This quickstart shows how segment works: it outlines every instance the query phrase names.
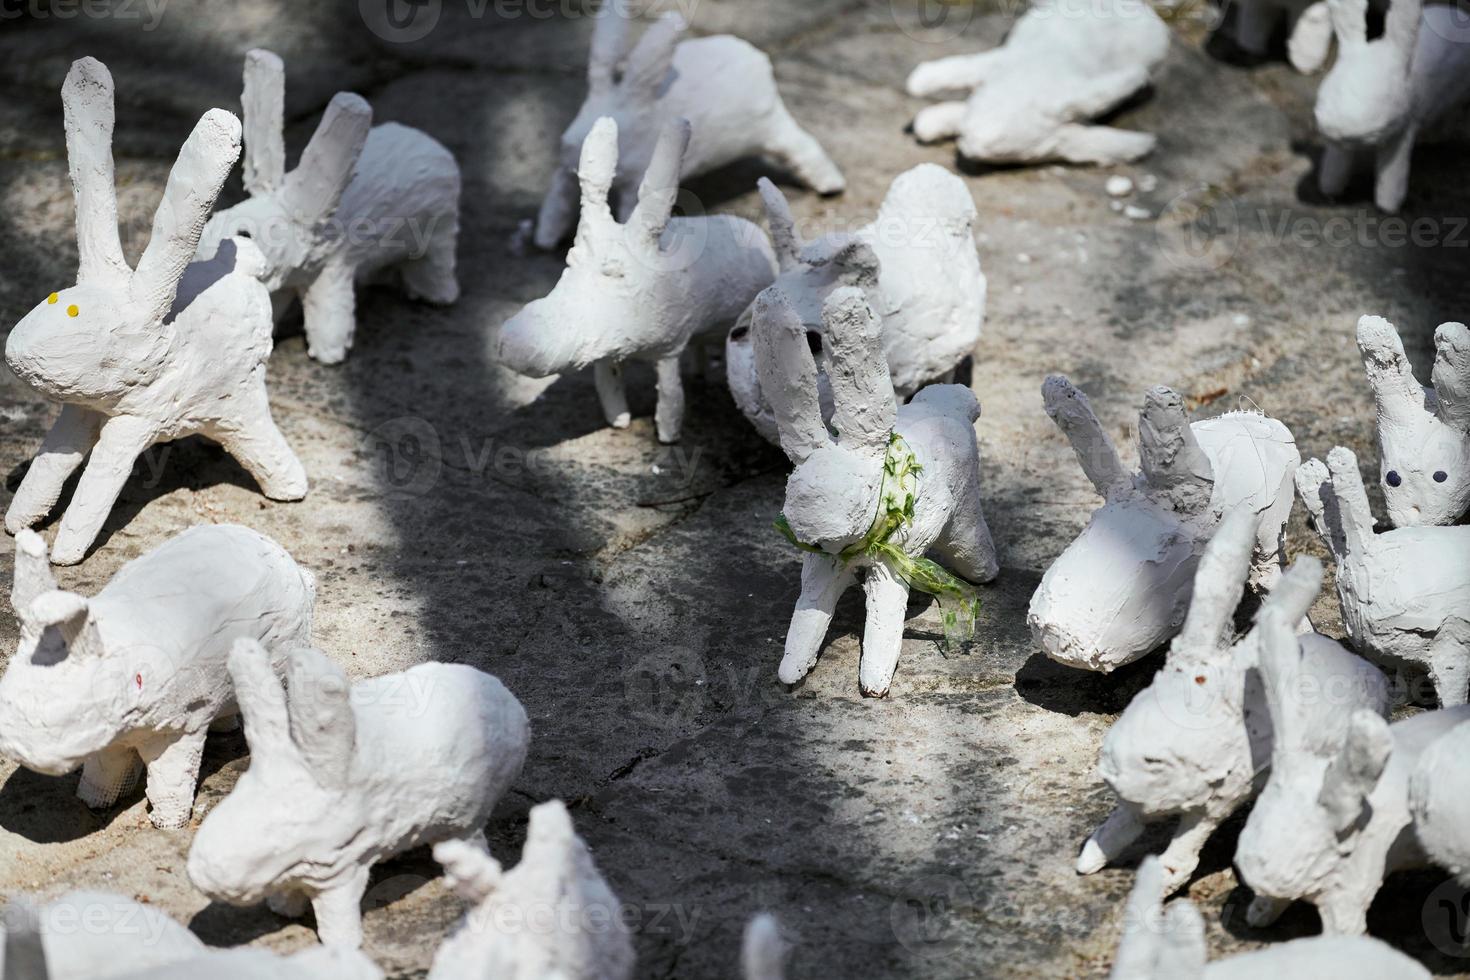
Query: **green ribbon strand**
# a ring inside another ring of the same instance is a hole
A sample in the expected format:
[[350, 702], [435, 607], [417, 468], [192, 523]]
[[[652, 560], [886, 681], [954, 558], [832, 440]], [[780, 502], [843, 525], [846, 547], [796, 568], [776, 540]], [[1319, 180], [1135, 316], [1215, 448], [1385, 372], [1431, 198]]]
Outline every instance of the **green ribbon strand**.
[[899, 435], [893, 433], [884, 459], [884, 474], [880, 489], [878, 511], [869, 529], [860, 540], [833, 556], [818, 547], [799, 541], [783, 513], [773, 524], [791, 544], [804, 551], [829, 557], [844, 568], [860, 557], [883, 562], [909, 587], [934, 596], [939, 603], [946, 651], [961, 649], [973, 640], [975, 623], [980, 607], [980, 597], [976, 588], [931, 559], [911, 556], [890, 539], [912, 522], [918, 493], [918, 476], [923, 470], [916, 457]]

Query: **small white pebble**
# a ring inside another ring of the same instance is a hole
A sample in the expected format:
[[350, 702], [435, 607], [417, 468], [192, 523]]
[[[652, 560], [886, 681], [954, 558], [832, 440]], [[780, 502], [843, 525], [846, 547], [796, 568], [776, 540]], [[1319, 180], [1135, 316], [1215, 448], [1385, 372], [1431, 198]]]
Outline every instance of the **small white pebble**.
[[1029, 264], [1031, 261], [1031, 256], [1027, 253], [1022, 252], [1017, 255], [1017, 261], [1022, 264]]
[[1139, 178], [1138, 185], [1139, 190], [1145, 193], [1149, 193], [1153, 191], [1157, 188], [1159, 182], [1157, 176], [1150, 174], [1146, 174]]
[[657, 464], [653, 464], [651, 467], [652, 474], [656, 475], [660, 475], [662, 471], [661, 467]]
[[1110, 209], [1116, 212], [1122, 211], [1123, 205], [1121, 201], [1117, 200], [1113, 200], [1109, 202]]
[[1013, 293], [1020, 294], [1024, 292], [1023, 285], [1017, 284], [1013, 286]]
[[1152, 219], [1153, 215], [1147, 208], [1132, 205], [1128, 205], [1124, 210], [1124, 214], [1128, 219], [1136, 221]]
[[1232, 316], [1232, 321], [1235, 326], [1243, 327], [1247, 326], [1251, 323], [1251, 319], [1249, 315], [1242, 313], [1237, 313]]
[[1105, 189], [1108, 195], [1114, 197], [1123, 197], [1129, 195], [1133, 190], [1133, 181], [1125, 175], [1113, 175], [1108, 178], [1105, 184]]

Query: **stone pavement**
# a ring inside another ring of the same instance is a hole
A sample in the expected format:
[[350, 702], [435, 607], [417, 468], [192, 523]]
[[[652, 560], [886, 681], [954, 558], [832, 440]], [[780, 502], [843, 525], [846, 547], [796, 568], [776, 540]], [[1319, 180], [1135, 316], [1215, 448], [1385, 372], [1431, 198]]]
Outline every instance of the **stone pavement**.
[[[491, 363], [493, 329], [557, 280], [560, 256], [515, 254], [508, 242], [538, 204], [561, 130], [580, 104], [590, 22], [574, 0], [429, 0], [408, 20], [384, 19], [385, 0], [345, 3], [27, 0], [0, 5], [0, 324], [11, 324], [76, 271], [58, 88], [72, 59], [91, 54], [109, 64], [118, 86], [117, 160], [127, 251], [136, 257], [176, 148], [206, 107], [237, 108], [243, 51], [264, 45], [286, 59], [288, 142], [295, 157], [331, 94], [349, 87], [370, 99], [378, 117], [423, 128], [454, 151], [465, 172], [461, 303], [440, 311], [377, 288], [360, 294], [358, 346], [341, 368], [309, 361], [296, 320], [279, 340], [270, 377], [277, 417], [314, 481], [305, 503], [271, 504], [221, 450], [196, 439], [156, 450], [139, 465], [92, 558], [59, 574], [63, 586], [92, 593], [124, 562], [196, 522], [242, 522], [273, 536], [319, 576], [318, 644], [363, 677], [430, 659], [470, 663], [498, 674], [524, 702], [536, 728], [530, 761], [488, 830], [497, 857], [516, 861], [530, 805], [562, 797], [615, 890], [638, 917], [639, 977], [731, 976], [745, 919], [767, 908], [797, 937], [791, 977], [1105, 976], [1133, 871], [1075, 876], [1075, 850], [1111, 802], [1092, 770], [1107, 725], [1158, 664], [1156, 658], [1106, 678], [1058, 668], [1035, 651], [1024, 624], [1025, 606], [1046, 565], [1078, 531], [1097, 501], [1039, 402], [1046, 373], [1070, 373], [1132, 459], [1136, 410], [1145, 386], [1165, 382], [1187, 394], [1200, 417], [1241, 406], [1283, 417], [1307, 458], [1344, 443], [1371, 461], [1371, 400], [1351, 337], [1358, 314], [1378, 311], [1399, 324], [1414, 365], [1427, 373], [1433, 326], [1470, 308], [1463, 143], [1422, 148], [1406, 212], [1418, 245], [1370, 209], [1363, 185], [1349, 202], [1323, 204], [1311, 190], [1314, 82], [1277, 63], [1236, 67], [1203, 51], [1205, 8], [1174, 11], [1176, 42], [1153, 90], [1119, 113], [1119, 124], [1160, 134], [1159, 151], [1134, 168], [966, 168], [991, 295], [974, 371], [989, 517], [1004, 556], [970, 654], [941, 655], [936, 610], [916, 599], [890, 698], [861, 700], [856, 684], [861, 605], [850, 593], [814, 673], [789, 692], [774, 674], [797, 583], [798, 558], [772, 529], [787, 465], [737, 414], [719, 376], [691, 384], [685, 441], [661, 448], [652, 435], [652, 372], [632, 371], [633, 428], [604, 429], [588, 375], [530, 383]], [[806, 234], [869, 221], [894, 176], [925, 160], [956, 166], [951, 147], [919, 147], [903, 130], [921, 103], [902, 94], [902, 80], [917, 61], [997, 43], [1018, 7], [954, 2], [925, 27], [916, 0], [667, 0], [702, 34], [735, 31], [770, 51], [788, 104], [848, 172], [850, 191], [830, 201], [787, 188]], [[0, 891], [102, 887], [164, 907], [212, 943], [298, 948], [315, 936], [263, 910], [211, 906], [182, 874], [191, 832], [153, 830], [140, 795], [95, 815], [73, 797], [77, 777], [45, 778], [0, 762]], [[461, 909], [422, 850], [378, 867], [366, 916], [367, 950], [394, 976], [419, 976]], [[1314, 912], [1297, 906], [1272, 930], [1251, 930], [1229, 862], [1238, 821], [1215, 836], [1189, 892], [1205, 911], [1213, 957], [1317, 930]], [[1369, 915], [1372, 931], [1450, 976], [1470, 967], [1435, 947], [1422, 920], [1436, 873], [1395, 877]], [[56, 409], [0, 371], [0, 471], [12, 491]], [[756, 160], [691, 183], [704, 207], [760, 220]], [[249, 764], [242, 736], [212, 737], [194, 825]], [[1102, 186], [1112, 172], [1157, 184], [1131, 198], [1146, 220], [1114, 210]], [[1297, 512], [1289, 537], [1293, 552], [1322, 553]], [[1340, 636], [1335, 601], [1322, 600], [1313, 617]], [[17, 628], [0, 616], [0, 649], [13, 650]]]

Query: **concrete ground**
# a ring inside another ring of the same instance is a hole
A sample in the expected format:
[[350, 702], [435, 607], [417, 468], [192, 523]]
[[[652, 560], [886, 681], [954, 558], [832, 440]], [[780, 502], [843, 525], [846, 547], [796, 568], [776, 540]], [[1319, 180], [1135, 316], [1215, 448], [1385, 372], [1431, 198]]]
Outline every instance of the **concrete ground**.
[[[1040, 574], [1082, 526], [1097, 501], [1039, 402], [1042, 377], [1063, 370], [1080, 384], [1130, 459], [1141, 391], [1164, 382], [1186, 393], [1200, 416], [1253, 406], [1287, 421], [1307, 458], [1344, 443], [1373, 466], [1371, 402], [1351, 334], [1360, 313], [1388, 315], [1426, 378], [1434, 326], [1470, 309], [1463, 143], [1421, 148], [1405, 213], [1417, 244], [1371, 209], [1362, 181], [1350, 200], [1325, 204], [1313, 192], [1315, 82], [1274, 61], [1247, 68], [1205, 53], [1206, 7], [1169, 10], [1177, 39], [1152, 91], [1119, 113], [1119, 124], [1160, 134], [1158, 152], [1136, 167], [967, 168], [991, 299], [974, 369], [988, 513], [1004, 558], [969, 654], [941, 655], [935, 609], [916, 599], [890, 698], [864, 701], [856, 688], [861, 604], [849, 597], [810, 678], [788, 691], [775, 671], [797, 584], [798, 557], [772, 529], [788, 464], [736, 412], [719, 376], [691, 384], [684, 442], [661, 448], [652, 434], [652, 373], [633, 371], [633, 428], [604, 428], [587, 375], [531, 383], [497, 367], [489, 356], [496, 325], [557, 281], [560, 255], [518, 255], [508, 246], [519, 222], [535, 213], [561, 130], [580, 104], [590, 22], [572, 0], [431, 0], [387, 20], [385, 0], [351, 3], [31, 0], [0, 6], [0, 324], [14, 323], [49, 292], [73, 282], [77, 262], [58, 93], [69, 62], [90, 54], [109, 64], [118, 88], [117, 161], [126, 248], [136, 257], [177, 146], [206, 107], [237, 108], [242, 53], [264, 45], [287, 61], [288, 145], [298, 152], [333, 92], [351, 88], [371, 100], [378, 118], [419, 126], [453, 149], [465, 172], [460, 303], [449, 310], [418, 305], [385, 288], [360, 293], [358, 345], [343, 367], [308, 360], [297, 318], [285, 325], [269, 370], [275, 415], [314, 481], [304, 503], [268, 503], [224, 452], [195, 438], [145, 457], [86, 563], [58, 572], [63, 586], [91, 594], [123, 563], [198, 522], [243, 522], [277, 539], [318, 576], [317, 643], [361, 678], [428, 660], [467, 662], [498, 674], [525, 704], [536, 728], [529, 762], [488, 828], [497, 857], [516, 861], [532, 804], [561, 797], [637, 924], [638, 977], [729, 977], [748, 916], [773, 910], [796, 941], [791, 977], [1103, 976], [1111, 964], [1133, 868], [1075, 876], [1075, 850], [1111, 804], [1092, 768], [1106, 727], [1157, 666], [1157, 657], [1105, 678], [1059, 667], [1037, 653], [1023, 619]], [[849, 192], [826, 201], [785, 183], [807, 234], [869, 221], [894, 176], [923, 161], [956, 166], [951, 146], [919, 147], [904, 129], [922, 103], [904, 96], [901, 82], [917, 61], [997, 43], [1017, 12], [1015, 5], [869, 0], [676, 0], [698, 34], [735, 31], [771, 52], [787, 103], [847, 170]], [[209, 942], [295, 949], [315, 940], [309, 925], [208, 903], [182, 873], [193, 830], [249, 764], [242, 736], [212, 736], [193, 825], [177, 832], [152, 829], [141, 795], [95, 814], [74, 798], [77, 777], [45, 778], [0, 761], [0, 891], [106, 888], [167, 909]], [[367, 950], [394, 977], [420, 976], [462, 908], [422, 850], [378, 867], [366, 910]], [[1318, 931], [1315, 912], [1298, 905], [1271, 930], [1250, 929], [1230, 861], [1238, 821], [1215, 836], [1188, 893], [1205, 911], [1212, 957]], [[1435, 927], [1437, 873], [1395, 876], [1371, 911], [1370, 930], [1448, 977], [1470, 969]], [[0, 469], [9, 497], [56, 411], [8, 372], [0, 372]], [[767, 168], [752, 159], [690, 185], [704, 207], [760, 220], [754, 182]], [[1113, 208], [1103, 183], [1115, 172], [1153, 187], [1130, 198], [1142, 219]], [[1294, 553], [1322, 553], [1297, 511], [1289, 540]], [[1335, 600], [1320, 600], [1314, 618], [1340, 636]], [[13, 649], [17, 627], [3, 616], [0, 647]]]

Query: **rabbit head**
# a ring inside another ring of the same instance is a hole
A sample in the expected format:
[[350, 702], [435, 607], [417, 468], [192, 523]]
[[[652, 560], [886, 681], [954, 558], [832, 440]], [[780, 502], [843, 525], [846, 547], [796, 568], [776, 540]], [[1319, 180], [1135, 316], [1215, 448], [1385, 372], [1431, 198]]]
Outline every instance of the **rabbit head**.
[[251, 765], [232, 791], [203, 821], [188, 857], [187, 871], [195, 886], [212, 897], [242, 906], [258, 902], [282, 883], [297, 883], [308, 889], [325, 886], [353, 866], [358, 853], [352, 849], [366, 822], [361, 792], [353, 784], [356, 726], [347, 676], [322, 653], [304, 648], [289, 655], [286, 690], [273, 670], [267, 651], [255, 640], [241, 639], [233, 646], [227, 660], [251, 753]]
[[117, 654], [109, 655], [86, 597], [58, 590], [50, 569], [44, 542], [34, 531], [26, 530], [17, 534], [15, 568], [11, 599], [20, 627], [21, 641], [0, 682], [0, 752], [37, 772], [59, 776], [73, 770], [91, 755], [107, 747], [118, 736], [124, 717], [137, 708], [141, 693], [133, 677], [144, 673], [133, 659]]
[[182, 147], [154, 217], [151, 239], [135, 270], [124, 259], [119, 236], [111, 143], [114, 126], [114, 86], [109, 72], [100, 62], [86, 57], [73, 64], [62, 87], [69, 168], [74, 191], [80, 264], [77, 285], [50, 294], [13, 328], [6, 343], [6, 361], [17, 375], [49, 398], [106, 407], [128, 393], [157, 379], [168, 362], [176, 335], [171, 312], [180, 280], [193, 256], [207, 216], [240, 151], [240, 124], [232, 114], [215, 108], [204, 115]]
[[1168, 640], [1184, 619], [1198, 552], [1200, 530], [1212, 520], [1213, 467], [1196, 440], [1179, 394], [1161, 386], [1148, 390], [1139, 422], [1141, 472], [1136, 478], [1127, 472], [1084, 395], [1063, 376], [1051, 376], [1042, 385], [1046, 410], [1070, 441], [1083, 469], [1105, 501], [1079, 536], [1050, 566], [1031, 602], [1028, 619], [1034, 636], [1050, 657], [1063, 663], [1108, 671], [1138, 658]]
[[327, 227], [353, 177], [371, 126], [373, 112], [366, 101], [352, 93], [338, 93], [332, 100], [294, 171], [286, 174], [283, 129], [284, 97], [284, 66], [279, 56], [259, 48], [246, 53], [243, 99], [245, 140], [244, 181], [249, 199], [213, 215], [206, 225], [197, 250], [198, 258], [212, 257], [221, 241], [234, 237], [250, 238], [266, 259], [261, 281], [272, 291], [282, 289], [296, 270], [311, 267], [345, 230]]
[[1311, 689], [1302, 670], [1303, 651], [1289, 621], [1277, 611], [1264, 609], [1259, 619], [1259, 669], [1273, 731], [1273, 743], [1270, 776], [1240, 836], [1234, 863], [1255, 894], [1286, 901], [1313, 895], [1343, 855], [1351, 852], [1372, 810], [1367, 802], [1388, 762], [1394, 744], [1387, 722], [1371, 709], [1361, 707], [1344, 720], [1328, 706], [1314, 706], [1304, 694]]
[[1461, 323], [1442, 323], [1435, 332], [1436, 356], [1432, 373], [1433, 388], [1426, 390], [1416, 380], [1395, 327], [1382, 317], [1364, 316], [1357, 325], [1357, 340], [1376, 403], [1381, 477], [1389, 518], [1395, 527], [1454, 524], [1470, 507], [1470, 331]]
[[652, 162], [661, 121], [659, 103], [665, 93], [675, 51], [688, 26], [677, 12], [666, 13], [652, 25], [629, 51], [628, 36], [632, 21], [624, 15], [622, 4], [605, 4], [596, 22], [589, 60], [587, 96], [576, 117], [561, 137], [560, 165], [569, 172], [578, 169], [585, 142], [604, 117], [613, 119], [624, 140], [614, 160], [618, 175], [635, 175], [644, 172]]
[[1413, 97], [1408, 73], [1417, 37], [1421, 0], [1395, 0], [1390, 6], [1383, 37], [1368, 41], [1366, 20], [1369, 0], [1326, 0], [1338, 47], [1337, 60], [1320, 84], [1315, 110], [1316, 125], [1324, 137], [1342, 145], [1378, 145], [1406, 125], [1411, 111]]
[[1166, 892], [1164, 865], [1159, 857], [1150, 854], [1140, 863], [1123, 919], [1124, 928], [1110, 976], [1111, 980], [1183, 980], [1203, 975], [1207, 958], [1207, 949], [1204, 921], [1191, 901], [1183, 898], [1164, 907]]
[[778, 422], [781, 448], [796, 466], [788, 480], [783, 514], [797, 539], [835, 555], [870, 529], [878, 512], [886, 456], [896, 417], [896, 401], [882, 347], [881, 325], [860, 288], [849, 286], [836, 289], [826, 299], [823, 314], [834, 409], [831, 426], [838, 434], [834, 439], [823, 420], [819, 399], [816, 366], [802, 319], [784, 289], [768, 289], [757, 298], [754, 316], [757, 364], [762, 390]]
[[651, 315], [650, 304], [667, 302], [650, 296], [651, 287], [662, 276], [678, 270], [682, 258], [662, 250], [661, 239], [671, 219], [678, 192], [680, 164], [690, 137], [689, 122], [679, 119], [666, 126], [640, 188], [638, 205], [627, 224], [616, 221], [607, 199], [618, 165], [618, 124], [609, 117], [597, 122], [582, 148], [578, 173], [582, 189], [582, 206], [576, 240], [567, 257], [567, 267], [551, 294], [529, 304], [502, 326], [498, 356], [510, 369], [535, 378], [582, 368], [604, 358], [632, 352], [619, 350], [620, 339], [632, 336]]

